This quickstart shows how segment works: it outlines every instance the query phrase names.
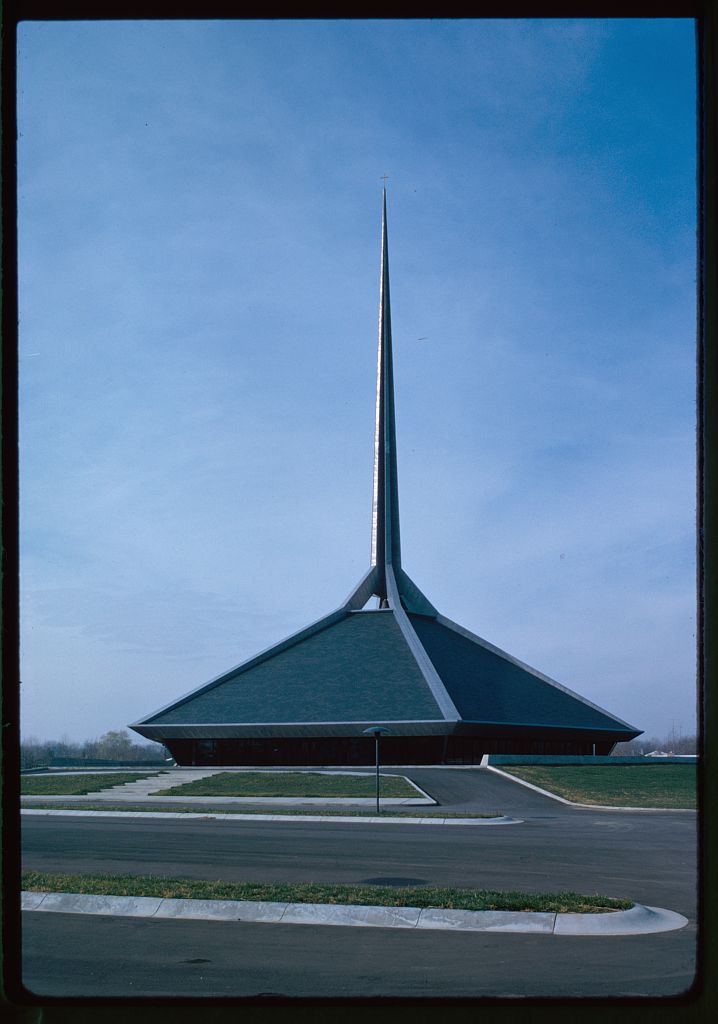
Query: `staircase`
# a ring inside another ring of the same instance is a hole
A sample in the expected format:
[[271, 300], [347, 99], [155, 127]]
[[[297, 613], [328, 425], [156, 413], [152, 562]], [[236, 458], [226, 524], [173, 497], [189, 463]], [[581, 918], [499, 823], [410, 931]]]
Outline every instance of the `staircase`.
[[151, 775], [147, 777], [99, 791], [87, 794], [88, 797], [108, 799], [135, 800], [141, 799], [159, 791], [188, 783], [217, 774], [220, 769], [168, 769], [159, 774]]

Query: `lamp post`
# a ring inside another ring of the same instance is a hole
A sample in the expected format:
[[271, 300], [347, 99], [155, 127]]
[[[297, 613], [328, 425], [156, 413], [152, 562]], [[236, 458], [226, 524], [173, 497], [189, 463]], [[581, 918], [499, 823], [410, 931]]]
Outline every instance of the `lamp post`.
[[373, 735], [375, 739], [376, 793], [376, 813], [380, 815], [380, 804], [379, 800], [380, 786], [379, 779], [380, 749], [379, 745], [381, 735], [390, 733], [391, 730], [382, 726], [373, 726], [362, 731], [366, 735]]

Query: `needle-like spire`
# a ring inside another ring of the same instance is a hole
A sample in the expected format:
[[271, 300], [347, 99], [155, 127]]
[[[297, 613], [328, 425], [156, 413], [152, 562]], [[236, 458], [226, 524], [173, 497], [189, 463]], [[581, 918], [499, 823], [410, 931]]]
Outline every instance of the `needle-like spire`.
[[386, 599], [385, 568], [390, 565], [396, 573], [401, 568], [394, 398], [387, 223], [386, 190], [384, 186], [383, 202], [380, 293], [374, 464], [373, 508], [372, 513], [372, 565], [379, 569], [379, 599]]

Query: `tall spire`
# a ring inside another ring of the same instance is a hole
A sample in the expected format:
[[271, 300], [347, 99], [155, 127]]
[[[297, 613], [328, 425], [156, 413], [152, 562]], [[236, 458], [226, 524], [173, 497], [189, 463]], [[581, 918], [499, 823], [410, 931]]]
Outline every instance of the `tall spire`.
[[378, 595], [383, 601], [386, 597], [385, 571], [388, 565], [396, 572], [401, 569], [394, 399], [388, 249], [386, 197], [386, 186], [383, 192], [382, 239], [381, 258], [379, 324], [374, 455], [374, 480], [373, 487], [371, 564], [378, 569]]

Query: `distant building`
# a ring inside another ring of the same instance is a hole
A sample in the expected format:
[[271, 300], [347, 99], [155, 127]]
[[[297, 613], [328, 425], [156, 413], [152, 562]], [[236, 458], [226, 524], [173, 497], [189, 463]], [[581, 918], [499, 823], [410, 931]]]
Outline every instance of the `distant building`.
[[179, 764], [215, 765], [246, 764], [365, 764], [374, 758], [374, 742], [362, 734], [368, 726], [383, 725], [391, 731], [381, 740], [384, 763], [477, 763], [485, 753], [558, 754], [608, 754], [617, 742], [632, 739], [641, 732], [441, 615], [401, 567], [386, 206], [386, 191], [383, 204], [371, 559], [369, 571], [340, 606], [330, 614], [131, 726], [138, 734], [166, 745]]

